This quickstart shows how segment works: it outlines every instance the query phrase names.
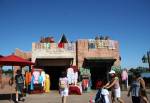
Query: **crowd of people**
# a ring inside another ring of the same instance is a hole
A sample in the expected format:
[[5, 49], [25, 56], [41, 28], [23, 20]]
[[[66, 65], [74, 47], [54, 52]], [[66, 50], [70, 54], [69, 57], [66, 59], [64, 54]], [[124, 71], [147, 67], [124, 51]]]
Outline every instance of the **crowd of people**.
[[[121, 91], [120, 87], [119, 78], [116, 74], [115, 71], [111, 70], [109, 73], [111, 77], [111, 80], [107, 83], [102, 86], [98, 91], [95, 97], [95, 98], [94, 102], [96, 103], [115, 103], [116, 98], [119, 103], [125, 103], [125, 99], [124, 101], [121, 97]], [[129, 97], [131, 93], [132, 103], [149, 103], [149, 102], [146, 92], [145, 82], [143, 78], [141, 76], [139, 72], [134, 72], [132, 78], [132, 82], [128, 91], [127, 96]], [[108, 96], [109, 94], [108, 89], [111, 89], [111, 102], [109, 100], [109, 96]], [[105, 93], [102, 92], [105, 91]], [[128, 85], [127, 86], [128, 88]]]
[[[103, 85], [99, 88], [95, 97], [94, 103], [115, 103], [116, 101], [116, 100], [120, 103], [125, 103], [125, 100], [122, 99], [121, 94], [121, 89], [119, 79], [120, 79], [116, 73], [115, 71], [111, 70], [109, 73], [111, 80], [110, 81], [106, 83], [106, 81], [102, 81], [103, 83]], [[141, 76], [139, 72], [135, 72], [137, 73], [133, 73], [132, 80], [130, 87], [128, 90], [127, 96], [129, 97], [131, 94], [132, 103], [149, 103], [149, 101], [146, 92], [145, 82], [143, 78]], [[65, 71], [63, 71], [59, 79], [59, 91], [60, 95], [62, 98], [62, 103], [67, 103], [67, 98], [69, 91], [69, 81], [67, 77], [67, 75]], [[17, 70], [17, 73], [15, 77], [16, 85], [16, 101], [17, 101], [22, 98], [19, 98], [19, 93], [23, 94], [24, 82], [24, 77], [22, 75], [20, 70]], [[109, 91], [110, 89], [111, 91], [111, 95], [109, 95]], [[111, 97], [111, 100], [109, 100], [109, 96]]]

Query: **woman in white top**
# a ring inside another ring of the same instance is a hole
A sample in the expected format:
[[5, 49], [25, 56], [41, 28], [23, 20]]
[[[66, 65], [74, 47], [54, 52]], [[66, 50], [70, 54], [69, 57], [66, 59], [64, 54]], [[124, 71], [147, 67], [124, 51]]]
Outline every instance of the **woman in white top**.
[[112, 101], [112, 103], [115, 103], [115, 98], [117, 98], [118, 102], [123, 103], [125, 102], [121, 99], [121, 93], [119, 81], [119, 78], [116, 76], [115, 71], [111, 70], [109, 73], [111, 76], [112, 80], [105, 85], [104, 88], [108, 88], [107, 89], [111, 88], [112, 93], [111, 97]]
[[62, 72], [61, 77], [59, 79], [59, 91], [62, 98], [62, 103], [66, 103], [66, 99], [68, 95], [68, 90], [69, 92], [68, 88], [69, 86], [68, 82], [68, 78], [66, 76], [66, 72]]

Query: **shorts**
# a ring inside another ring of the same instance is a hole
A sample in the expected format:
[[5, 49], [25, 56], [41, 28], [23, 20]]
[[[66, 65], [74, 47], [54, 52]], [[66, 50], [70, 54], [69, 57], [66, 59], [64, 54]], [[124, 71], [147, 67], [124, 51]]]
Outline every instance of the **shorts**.
[[20, 94], [23, 93], [24, 85], [23, 83], [18, 83], [20, 84], [16, 84], [16, 89]]
[[115, 98], [120, 98], [121, 96], [121, 92], [120, 87], [116, 89], [112, 89], [112, 96]]
[[61, 97], [66, 96], [68, 96], [68, 91], [69, 93], [68, 89], [60, 89], [60, 93]]

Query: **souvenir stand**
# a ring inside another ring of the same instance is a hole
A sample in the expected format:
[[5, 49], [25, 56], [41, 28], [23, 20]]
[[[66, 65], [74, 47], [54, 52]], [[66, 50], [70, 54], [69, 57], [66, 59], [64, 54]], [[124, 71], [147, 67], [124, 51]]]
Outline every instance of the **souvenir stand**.
[[28, 89], [29, 93], [33, 94], [38, 93], [50, 92], [50, 79], [48, 74], [44, 74], [46, 73], [42, 70], [44, 69], [34, 68], [33, 66], [31, 74], [27, 73], [26, 74], [26, 84], [29, 88]]
[[71, 67], [67, 69], [67, 76], [69, 84], [69, 94], [74, 94], [81, 95], [82, 94], [82, 90], [81, 83], [78, 82], [78, 68], [75, 66], [71, 66]]
[[82, 84], [82, 88], [83, 92], [87, 92], [90, 91], [91, 87], [91, 76], [90, 69], [82, 68], [80, 68], [80, 73]]

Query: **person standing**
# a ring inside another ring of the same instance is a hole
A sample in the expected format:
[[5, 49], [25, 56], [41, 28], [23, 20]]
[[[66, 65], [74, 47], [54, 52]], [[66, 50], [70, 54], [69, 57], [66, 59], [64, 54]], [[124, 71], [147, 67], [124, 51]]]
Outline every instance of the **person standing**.
[[140, 93], [142, 89], [145, 90], [145, 82], [142, 77], [141, 77], [139, 72], [137, 72], [133, 74], [133, 80], [131, 84], [130, 88], [127, 95], [129, 98], [131, 92], [132, 99], [132, 102], [135, 103], [140, 103], [141, 97], [140, 98]]
[[121, 99], [121, 93], [119, 81], [119, 76], [118, 78], [114, 70], [111, 70], [109, 73], [111, 77], [111, 81], [107, 83], [107, 84], [103, 87], [107, 89], [111, 88], [111, 95], [112, 103], [115, 103], [115, 98], [116, 98], [118, 102], [123, 103], [125, 102]]
[[[16, 89], [16, 101], [19, 102], [17, 101], [21, 99], [19, 96], [20, 93], [22, 98], [23, 96], [24, 82], [25, 82], [24, 79], [23, 74], [22, 76], [21, 70], [17, 70], [17, 73], [15, 77]], [[24, 99], [21, 100], [24, 101]]]
[[66, 103], [66, 100], [68, 95], [69, 89], [68, 91], [69, 86], [68, 79], [66, 75], [66, 72], [62, 72], [61, 75], [61, 77], [59, 79], [59, 92], [62, 98], [62, 103]]

